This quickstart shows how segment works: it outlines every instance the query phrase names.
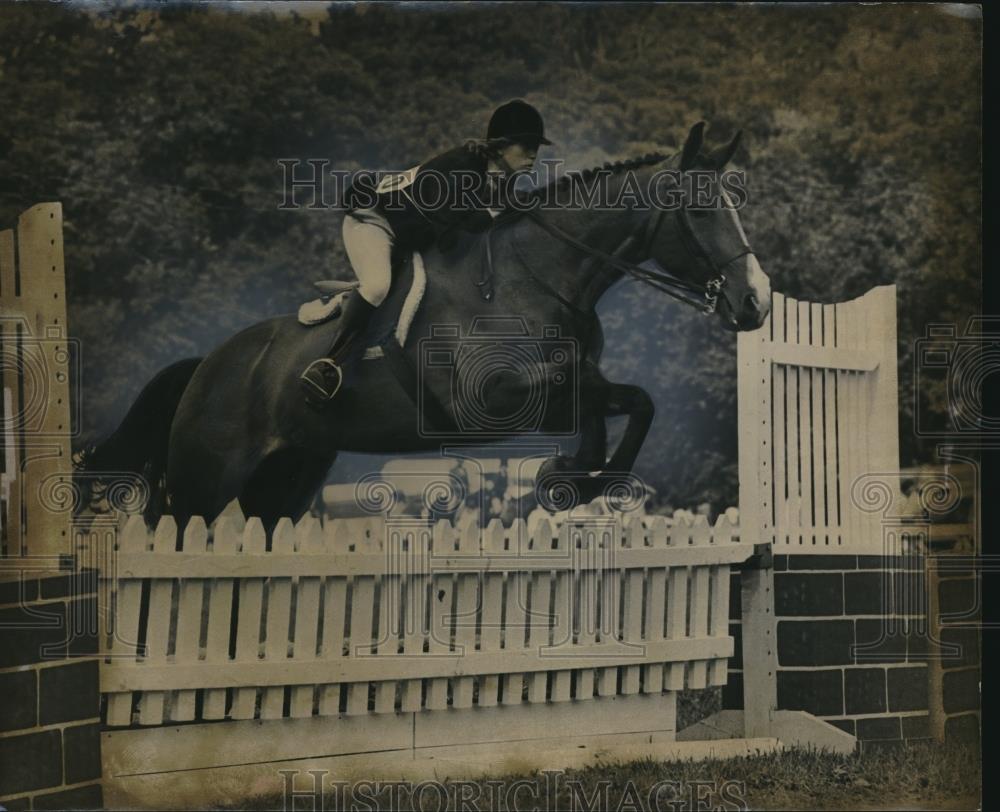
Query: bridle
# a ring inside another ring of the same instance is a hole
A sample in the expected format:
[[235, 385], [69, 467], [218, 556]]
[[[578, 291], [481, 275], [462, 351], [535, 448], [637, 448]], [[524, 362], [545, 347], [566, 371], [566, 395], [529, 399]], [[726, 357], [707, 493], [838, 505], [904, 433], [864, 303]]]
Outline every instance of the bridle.
[[[564, 230], [545, 220], [534, 210], [524, 212], [526, 217], [557, 239], [608, 266], [619, 271], [709, 315], [716, 311], [719, 296], [727, 281], [724, 270], [737, 260], [754, 252], [744, 239], [739, 251], [724, 261], [718, 263], [699, 241], [689, 221], [687, 209], [680, 207], [677, 211], [682, 242], [691, 255], [708, 266], [712, 274], [703, 284], [696, 284], [680, 278], [662, 268], [651, 268], [628, 261], [617, 255], [609, 254], [586, 244]], [[639, 255], [647, 254], [660, 230], [668, 208], [657, 208], [655, 214], [646, 221]], [[492, 273], [492, 257], [487, 235], [487, 252], [491, 277]], [[538, 281], [537, 277], [532, 271], [532, 276]]]

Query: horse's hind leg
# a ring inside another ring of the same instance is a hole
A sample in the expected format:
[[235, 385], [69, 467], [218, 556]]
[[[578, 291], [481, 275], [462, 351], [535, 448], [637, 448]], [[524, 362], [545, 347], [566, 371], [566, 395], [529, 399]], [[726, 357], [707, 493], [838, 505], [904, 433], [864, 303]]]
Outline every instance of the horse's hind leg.
[[286, 447], [272, 452], [260, 462], [247, 481], [238, 498], [245, 517], [258, 516], [269, 533], [281, 518], [288, 517], [296, 521], [307, 511], [318, 489], [322, 484], [336, 457], [336, 453], [321, 455], [300, 448]]

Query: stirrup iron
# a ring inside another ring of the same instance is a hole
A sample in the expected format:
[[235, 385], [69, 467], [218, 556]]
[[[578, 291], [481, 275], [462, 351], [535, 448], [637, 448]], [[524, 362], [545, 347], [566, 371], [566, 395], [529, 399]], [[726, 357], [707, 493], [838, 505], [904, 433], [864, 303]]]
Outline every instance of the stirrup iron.
[[[313, 361], [300, 376], [300, 381], [307, 391], [307, 396], [311, 396], [322, 403], [328, 402], [334, 398], [341, 388], [343, 381], [343, 372], [339, 364], [329, 358], [325, 357]], [[335, 385], [328, 391], [308, 376], [315, 370], [324, 381], [331, 370], [335, 375]]]

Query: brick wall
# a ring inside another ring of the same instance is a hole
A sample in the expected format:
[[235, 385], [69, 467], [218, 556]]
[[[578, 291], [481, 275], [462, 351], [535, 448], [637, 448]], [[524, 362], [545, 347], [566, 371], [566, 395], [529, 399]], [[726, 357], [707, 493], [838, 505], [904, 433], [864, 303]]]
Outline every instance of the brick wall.
[[[927, 599], [922, 558], [838, 555], [776, 555], [774, 561], [774, 596], [778, 655], [777, 696], [779, 709], [807, 711], [855, 735], [863, 746], [928, 738], [927, 647]], [[738, 641], [722, 703], [728, 708], [743, 707], [739, 574], [734, 572], [731, 583], [731, 632]]]
[[98, 675], [96, 580], [92, 571], [78, 574], [14, 572], [5, 563], [0, 572], [0, 775], [0, 803], [9, 810], [98, 808], [102, 805]]

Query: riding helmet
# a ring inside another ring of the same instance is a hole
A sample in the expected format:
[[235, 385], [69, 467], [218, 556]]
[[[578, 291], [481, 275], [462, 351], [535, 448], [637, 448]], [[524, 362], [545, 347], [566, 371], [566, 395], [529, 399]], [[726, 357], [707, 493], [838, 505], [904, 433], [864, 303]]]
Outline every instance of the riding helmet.
[[540, 144], [551, 145], [552, 142], [545, 138], [543, 120], [537, 109], [523, 100], [515, 99], [497, 108], [489, 122], [487, 134], [487, 140], [506, 138], [515, 141], [536, 142]]

